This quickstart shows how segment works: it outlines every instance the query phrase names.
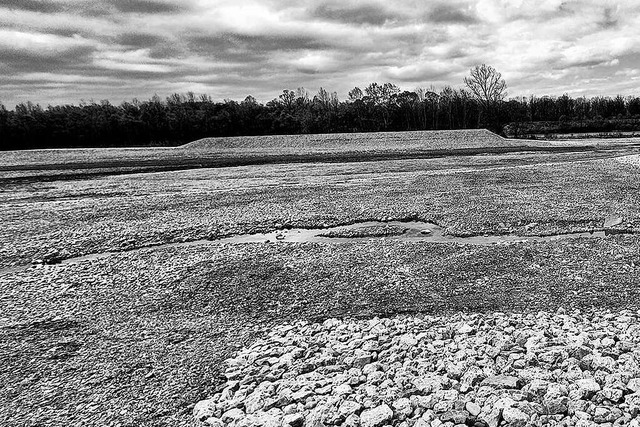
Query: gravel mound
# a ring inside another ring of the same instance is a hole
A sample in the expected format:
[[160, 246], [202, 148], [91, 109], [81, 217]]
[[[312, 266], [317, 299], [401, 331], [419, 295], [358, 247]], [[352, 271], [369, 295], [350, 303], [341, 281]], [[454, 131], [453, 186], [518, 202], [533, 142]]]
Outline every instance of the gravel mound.
[[299, 323], [277, 327], [270, 334], [226, 361], [225, 382], [217, 394], [194, 405], [194, 416], [201, 425], [220, 426], [280, 426], [291, 427], [332, 425], [349, 427], [526, 426], [638, 426], [640, 419], [640, 327], [638, 312], [597, 313], [565, 312], [561, 309], [556, 313], [547, 312], [511, 314], [500, 313], [378, 318], [367, 320], [327, 320], [321, 324]]
[[630, 156], [625, 156], [616, 158], [617, 161], [621, 163], [640, 167], [640, 155], [628, 155]]
[[[507, 140], [496, 134], [484, 129], [472, 130], [415, 131], [405, 132], [386, 132], [300, 135], [285, 135], [205, 138], [180, 146], [186, 149], [212, 150], [263, 149], [290, 149], [307, 151], [328, 150], [340, 150], [400, 149], [415, 148], [434, 149], [504, 147], [523, 145], [518, 141]], [[534, 145], [549, 145], [537, 141]]]

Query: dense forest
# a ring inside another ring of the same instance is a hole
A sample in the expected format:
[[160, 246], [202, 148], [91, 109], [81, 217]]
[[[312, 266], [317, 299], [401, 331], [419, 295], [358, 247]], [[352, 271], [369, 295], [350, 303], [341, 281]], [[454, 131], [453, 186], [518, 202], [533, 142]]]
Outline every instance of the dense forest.
[[[500, 101], [490, 110], [468, 90], [446, 87], [439, 91], [420, 89], [413, 91], [401, 91], [396, 85], [372, 83], [362, 90], [357, 87], [349, 92], [348, 99], [340, 101], [335, 93], [321, 88], [317, 94], [311, 95], [303, 88], [285, 91], [277, 98], [263, 105], [250, 96], [240, 102], [229, 100], [214, 102], [209, 95], [174, 94], [163, 100], [158, 95], [147, 101], [132, 100], [115, 106], [106, 101], [44, 107], [30, 102], [19, 104], [11, 111], [0, 104], [0, 150], [51, 147], [130, 146], [151, 145], [176, 145], [204, 137], [279, 134], [390, 131], [472, 128], [483, 127], [517, 136], [524, 124], [534, 122], [551, 122], [568, 123], [575, 127], [577, 122], [597, 123], [613, 119], [640, 119], [640, 97], [613, 97], [573, 98], [568, 96], [515, 98]], [[640, 121], [631, 120], [632, 127], [637, 125]]]

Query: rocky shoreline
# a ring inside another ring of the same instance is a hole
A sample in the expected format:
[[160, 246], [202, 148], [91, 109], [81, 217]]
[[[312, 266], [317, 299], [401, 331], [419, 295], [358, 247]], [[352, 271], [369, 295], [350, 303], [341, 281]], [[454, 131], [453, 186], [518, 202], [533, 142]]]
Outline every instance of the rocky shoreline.
[[261, 426], [312, 427], [331, 425], [348, 427], [529, 426], [640, 426], [640, 312], [565, 311], [561, 309], [556, 312], [461, 314], [438, 316], [421, 315], [365, 320], [327, 320], [322, 323], [301, 322], [280, 326], [226, 362], [225, 381], [216, 394], [194, 405], [194, 416], [199, 425], [245, 427]]

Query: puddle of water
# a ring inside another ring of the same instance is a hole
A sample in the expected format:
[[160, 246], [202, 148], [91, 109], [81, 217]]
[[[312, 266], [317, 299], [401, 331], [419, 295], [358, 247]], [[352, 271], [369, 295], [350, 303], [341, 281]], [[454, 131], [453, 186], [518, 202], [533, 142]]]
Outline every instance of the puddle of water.
[[[616, 230], [570, 233], [546, 236], [489, 235], [468, 237], [460, 237], [445, 235], [442, 227], [432, 223], [416, 221], [390, 221], [386, 222], [378, 221], [371, 221], [328, 228], [279, 230], [267, 233], [239, 235], [215, 240], [198, 240], [189, 242], [171, 243], [132, 249], [136, 251], [152, 248], [156, 249], [207, 245], [225, 243], [232, 244], [294, 242], [300, 243], [307, 242], [341, 243], [377, 239], [396, 241], [422, 241], [436, 243], [453, 243], [477, 245], [505, 244], [512, 242], [543, 241], [552, 241], [565, 239], [588, 238], [600, 238], [612, 234], [620, 234]], [[63, 260], [58, 264], [74, 264], [84, 261], [94, 260], [121, 253], [121, 251], [98, 253]], [[0, 269], [0, 276], [24, 270], [29, 266], [22, 266]], [[401, 234], [380, 236], [370, 234], [385, 231], [394, 231]], [[322, 236], [328, 233], [336, 237]], [[353, 234], [357, 237], [346, 237]]]
[[[348, 225], [328, 228], [310, 229], [300, 229], [280, 230], [272, 232], [247, 235], [237, 235], [215, 241], [221, 243], [233, 243], [237, 244], [244, 243], [289, 242], [312, 242], [341, 243], [365, 240], [376, 239], [410, 241], [421, 241], [437, 243], [455, 243], [479, 245], [489, 245], [499, 243], [527, 241], [551, 241], [560, 239], [605, 237], [605, 231], [584, 232], [545, 236], [488, 235], [484, 236], [460, 237], [445, 235], [442, 227], [432, 223], [416, 221], [391, 221], [387, 222], [371, 221]], [[384, 227], [402, 228], [406, 231], [400, 235], [380, 236], [346, 237], [327, 237], [322, 235], [331, 232], [339, 235], [365, 228], [377, 227], [384, 231]]]

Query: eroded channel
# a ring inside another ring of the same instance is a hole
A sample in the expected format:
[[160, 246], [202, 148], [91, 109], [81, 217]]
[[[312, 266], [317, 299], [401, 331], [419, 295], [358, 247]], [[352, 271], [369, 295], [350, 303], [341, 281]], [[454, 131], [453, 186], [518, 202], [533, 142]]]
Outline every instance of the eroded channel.
[[479, 245], [488, 245], [505, 242], [536, 241], [547, 241], [572, 238], [582, 238], [605, 237], [606, 231], [600, 231], [572, 233], [545, 236], [489, 235], [465, 237], [446, 235], [443, 228], [433, 223], [414, 221], [391, 221], [387, 222], [377, 221], [371, 221], [328, 228], [279, 230], [268, 233], [264, 233], [232, 236], [214, 241], [221, 243], [235, 243], [306, 242], [343, 243], [361, 240], [379, 239], [409, 241], [423, 241], [435, 243], [455, 243]]
[[[222, 244], [257, 244], [300, 243], [330, 243], [337, 244], [350, 242], [382, 239], [393, 241], [421, 241], [435, 243], [454, 243], [472, 245], [482, 245], [503, 244], [515, 242], [536, 242], [583, 238], [603, 238], [610, 234], [620, 233], [612, 230], [600, 230], [589, 232], [581, 232], [560, 234], [545, 236], [520, 236], [511, 234], [497, 235], [487, 235], [464, 237], [447, 235], [442, 227], [433, 223], [417, 221], [369, 221], [347, 225], [325, 228], [306, 229], [302, 228], [282, 229], [266, 233], [244, 234], [213, 240], [199, 240], [187, 242], [171, 243], [148, 246], [127, 251], [119, 251], [96, 253], [62, 260], [55, 264], [74, 264], [84, 261], [99, 259], [119, 253], [137, 251], [148, 249], [157, 249]], [[25, 269], [30, 266], [21, 266], [0, 269], [0, 275], [11, 274]]]

